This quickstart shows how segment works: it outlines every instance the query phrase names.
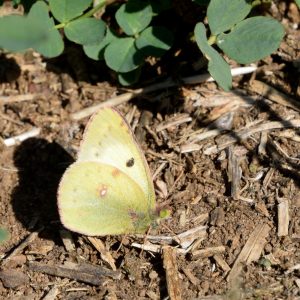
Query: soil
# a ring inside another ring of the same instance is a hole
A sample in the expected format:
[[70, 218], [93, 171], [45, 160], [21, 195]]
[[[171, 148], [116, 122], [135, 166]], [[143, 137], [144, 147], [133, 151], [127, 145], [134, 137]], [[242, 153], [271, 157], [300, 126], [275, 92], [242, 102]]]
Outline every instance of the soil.
[[[103, 64], [89, 61], [78, 46], [68, 44], [64, 54], [59, 58], [47, 60], [31, 50], [21, 54], [2, 52], [0, 59], [0, 132], [2, 141], [28, 131], [35, 127], [41, 130], [39, 134], [13, 146], [0, 145], [0, 225], [10, 231], [10, 239], [0, 246], [0, 299], [168, 299], [172, 277], [168, 272], [165, 241], [153, 241], [150, 236], [162, 236], [172, 238], [171, 248], [175, 256], [173, 270], [178, 281], [177, 288], [183, 299], [300, 299], [300, 172], [299, 127], [291, 125], [292, 120], [300, 120], [300, 107], [277, 103], [268, 95], [258, 97], [250, 86], [256, 80], [262, 81], [297, 102], [300, 98], [299, 77], [300, 58], [299, 11], [293, 2], [281, 1], [267, 11], [284, 25], [287, 33], [277, 52], [259, 62], [255, 74], [234, 78], [234, 88], [231, 93], [224, 93], [213, 83], [183, 86], [142, 96], [117, 107], [121, 113], [128, 117], [152, 171], [159, 206], [166, 207], [171, 211], [170, 217], [162, 221], [157, 228], [151, 228], [146, 236], [110, 236], [98, 238], [103, 244], [96, 248], [95, 241], [82, 235], [66, 231], [60, 222], [57, 210], [56, 195], [60, 178], [68, 166], [74, 161], [88, 118], [77, 121], [70, 120], [72, 113], [101, 102], [123, 91]], [[240, 130], [262, 125], [277, 120], [284, 128], [256, 132], [243, 139], [238, 139], [236, 133]], [[202, 229], [193, 235], [191, 246], [187, 252], [177, 235], [196, 228]], [[197, 141], [191, 141], [192, 136], [215, 128], [228, 129], [212, 137]], [[232, 102], [241, 92], [255, 100], [246, 104], [242, 101]], [[220, 147], [227, 137], [227, 131], [236, 139], [227, 147]], [[158, 252], [137, 248], [136, 243], [143, 245], [155, 245]], [[149, 85], [151, 76], [145, 76], [140, 84]], [[219, 146], [215, 152], [207, 152], [215, 145]], [[242, 264], [236, 269], [235, 262], [240, 259]], [[186, 146], [194, 151], [185, 152]], [[193, 61], [181, 61], [182, 65]], [[246, 259], [240, 256], [246, 251]], [[52, 266], [52, 274], [46, 266]]]

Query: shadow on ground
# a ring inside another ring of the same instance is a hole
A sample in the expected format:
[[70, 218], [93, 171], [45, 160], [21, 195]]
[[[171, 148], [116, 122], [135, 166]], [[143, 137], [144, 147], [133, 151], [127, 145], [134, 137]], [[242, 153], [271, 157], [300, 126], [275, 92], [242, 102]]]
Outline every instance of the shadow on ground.
[[30, 231], [32, 224], [37, 222], [39, 226], [48, 226], [59, 221], [56, 199], [57, 190], [60, 179], [66, 168], [73, 162], [73, 158], [58, 144], [54, 142], [50, 143], [43, 139], [31, 138], [22, 143], [15, 151], [14, 156], [14, 161], [15, 165], [18, 169], [19, 183], [13, 191], [12, 196], [12, 201], [13, 209], [17, 219]]

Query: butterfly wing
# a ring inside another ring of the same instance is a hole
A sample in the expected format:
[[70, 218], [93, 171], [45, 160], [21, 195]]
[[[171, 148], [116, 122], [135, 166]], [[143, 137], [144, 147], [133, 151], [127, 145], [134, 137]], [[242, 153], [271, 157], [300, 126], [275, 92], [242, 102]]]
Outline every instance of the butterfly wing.
[[143, 192], [148, 203], [149, 209], [155, 209], [155, 196], [153, 184], [149, 169], [145, 157], [135, 139], [129, 126], [123, 117], [115, 110], [111, 108], [103, 108], [98, 111], [90, 120], [86, 128], [78, 156], [78, 162], [93, 161], [107, 164], [117, 168], [127, 175], [139, 185]]
[[147, 202], [144, 193], [139, 184], [121, 170], [113, 166], [98, 162], [91, 162], [81, 161], [73, 164], [66, 171], [60, 183], [58, 194], [58, 204], [61, 220], [65, 227], [73, 231], [88, 235], [105, 235], [135, 233], [144, 233], [154, 218], [149, 211]]

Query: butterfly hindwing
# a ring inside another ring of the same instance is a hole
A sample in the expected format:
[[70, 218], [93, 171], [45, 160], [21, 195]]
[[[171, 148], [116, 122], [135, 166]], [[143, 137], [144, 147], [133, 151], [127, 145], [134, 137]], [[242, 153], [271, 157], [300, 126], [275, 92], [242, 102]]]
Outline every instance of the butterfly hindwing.
[[64, 226], [73, 231], [89, 235], [96, 235], [119, 234], [144, 232], [153, 219], [150, 210], [149, 212], [147, 201], [143, 200], [144, 195], [143, 192], [136, 182], [120, 170], [112, 166], [101, 163], [89, 162], [76, 162], [66, 171], [60, 184], [58, 196], [58, 203], [61, 219]]

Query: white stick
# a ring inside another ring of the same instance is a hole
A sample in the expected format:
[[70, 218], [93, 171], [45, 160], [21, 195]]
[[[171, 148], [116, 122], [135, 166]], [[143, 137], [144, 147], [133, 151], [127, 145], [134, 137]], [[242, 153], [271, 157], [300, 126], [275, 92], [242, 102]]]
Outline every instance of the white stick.
[[[178, 85], [178, 83], [170, 79], [166, 80], [166, 81], [148, 86], [148, 87], [137, 89], [114, 97], [98, 104], [83, 109], [83, 110], [74, 113], [70, 116], [74, 120], [79, 120], [83, 118], [87, 117], [91, 115], [98, 110], [103, 107], [107, 107], [116, 106], [128, 101], [142, 94], [144, 94]], [[215, 80], [207, 73], [205, 74], [197, 75], [189, 77], [182, 78], [182, 82], [185, 84], [198, 84], [204, 82], [211, 81]], [[254, 66], [235, 68], [231, 69], [232, 76], [236, 76], [253, 72], [258, 68]]]
[[13, 146], [26, 140], [27, 139], [37, 136], [40, 134], [41, 129], [39, 128], [34, 127], [34, 128], [22, 134], [18, 135], [14, 137], [8, 138], [4, 140], [3, 139], [4, 144], [8, 147]]

